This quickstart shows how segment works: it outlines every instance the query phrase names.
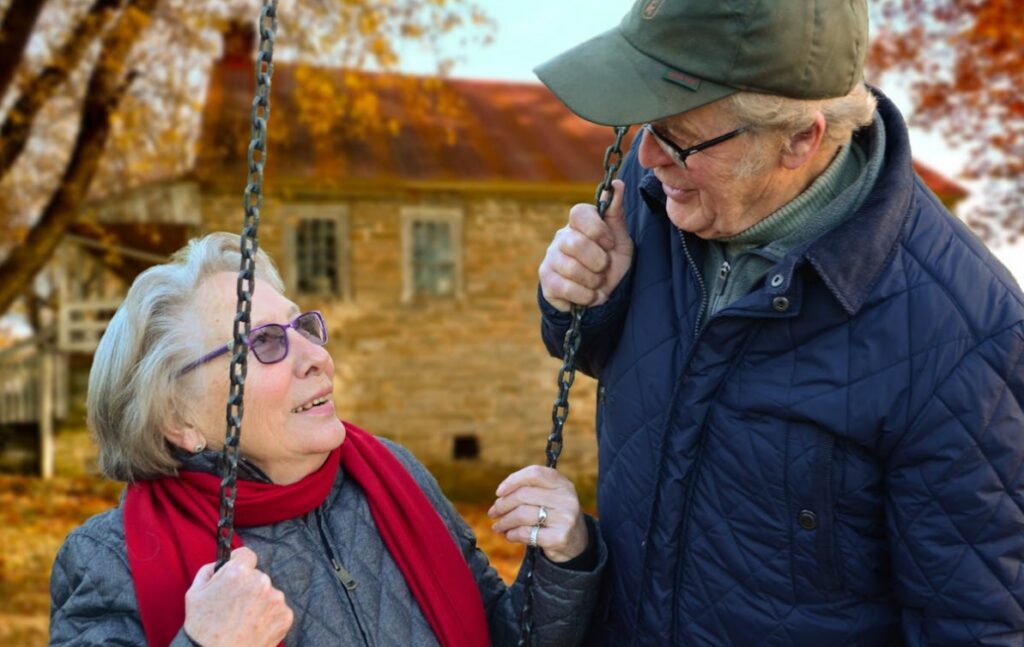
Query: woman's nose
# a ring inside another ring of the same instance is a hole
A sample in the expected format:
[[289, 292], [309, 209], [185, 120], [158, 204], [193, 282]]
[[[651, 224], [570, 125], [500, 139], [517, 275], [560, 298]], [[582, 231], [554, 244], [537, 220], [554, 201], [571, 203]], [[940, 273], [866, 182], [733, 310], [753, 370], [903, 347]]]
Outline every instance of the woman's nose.
[[333, 361], [325, 345], [317, 344], [295, 330], [291, 330], [293, 337], [290, 343], [292, 350], [296, 357], [296, 370], [303, 375], [320, 372], [326, 372], [333, 373]]

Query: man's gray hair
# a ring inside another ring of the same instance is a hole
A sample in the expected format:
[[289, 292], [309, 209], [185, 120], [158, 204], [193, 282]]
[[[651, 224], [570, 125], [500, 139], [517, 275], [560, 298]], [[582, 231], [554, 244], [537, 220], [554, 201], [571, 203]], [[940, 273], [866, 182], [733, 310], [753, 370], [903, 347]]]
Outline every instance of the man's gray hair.
[[[162, 432], [170, 426], [179, 426], [193, 419], [192, 405], [201, 386], [194, 377], [200, 372], [178, 378], [177, 373], [185, 365], [211, 349], [202, 348], [194, 302], [196, 291], [205, 279], [220, 272], [237, 272], [240, 264], [240, 237], [220, 231], [192, 241], [173, 255], [170, 262], [149, 268], [136, 278], [103, 335], [95, 353], [89, 379], [87, 402], [87, 423], [99, 446], [99, 467], [105, 477], [125, 481], [175, 474], [178, 464]], [[265, 280], [279, 293], [284, 293], [284, 285], [274, 263], [261, 249], [255, 259], [256, 277]]]
[[838, 146], [847, 144], [856, 130], [872, 122], [878, 102], [862, 81], [856, 85], [847, 95], [823, 100], [811, 100], [795, 99], [774, 95], [746, 92], [737, 92], [722, 100], [724, 106], [735, 118], [737, 123], [750, 125], [755, 132], [763, 132], [776, 141], [779, 148], [769, 145], [767, 149], [752, 150], [748, 160], [742, 161], [736, 173], [741, 176], [755, 173], [772, 160], [766, 158], [765, 152], [788, 152], [794, 135], [810, 127], [818, 111], [825, 117], [826, 125], [822, 147]]

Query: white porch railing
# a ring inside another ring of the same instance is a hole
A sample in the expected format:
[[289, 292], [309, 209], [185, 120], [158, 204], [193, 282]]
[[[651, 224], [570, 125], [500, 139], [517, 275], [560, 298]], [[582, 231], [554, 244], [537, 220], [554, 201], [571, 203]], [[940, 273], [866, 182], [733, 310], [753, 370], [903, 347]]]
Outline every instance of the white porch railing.
[[66, 416], [68, 407], [68, 379], [67, 356], [32, 340], [27, 340], [0, 352], [0, 425], [38, 425], [40, 437], [40, 473], [45, 479], [53, 476], [53, 429], [55, 420]]
[[64, 302], [59, 306], [58, 345], [61, 351], [80, 352], [90, 354], [95, 351], [100, 338], [117, 308], [122, 302], [122, 298], [100, 299]]

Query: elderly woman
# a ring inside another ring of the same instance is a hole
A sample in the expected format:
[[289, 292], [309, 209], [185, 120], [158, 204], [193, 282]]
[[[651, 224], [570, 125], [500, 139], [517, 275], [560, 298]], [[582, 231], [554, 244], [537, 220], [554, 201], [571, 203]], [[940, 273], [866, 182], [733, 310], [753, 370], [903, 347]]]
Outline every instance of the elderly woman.
[[[51, 644], [246, 645], [477, 645], [514, 643], [523, 599], [522, 578], [507, 589], [476, 545], [474, 535], [441, 493], [435, 481], [407, 450], [338, 420], [333, 401], [333, 361], [326, 350], [327, 326], [319, 312], [303, 312], [284, 296], [282, 282], [269, 257], [261, 251], [257, 258], [244, 424], [241, 436], [235, 523], [240, 545], [225, 566], [214, 572], [220, 449], [228, 381], [227, 363], [239, 253], [238, 236], [214, 234], [188, 244], [170, 263], [146, 270], [133, 284], [97, 349], [89, 383], [88, 422], [99, 443], [101, 469], [106, 476], [129, 482], [120, 506], [94, 517], [70, 534], [56, 558], [52, 574]], [[491, 511], [495, 530], [512, 542], [535, 543], [542, 551], [534, 572], [533, 635], [542, 644], [575, 645], [590, 614], [604, 561], [604, 549], [592, 520], [582, 515], [573, 485], [556, 471], [535, 466], [513, 473], [500, 484]]]

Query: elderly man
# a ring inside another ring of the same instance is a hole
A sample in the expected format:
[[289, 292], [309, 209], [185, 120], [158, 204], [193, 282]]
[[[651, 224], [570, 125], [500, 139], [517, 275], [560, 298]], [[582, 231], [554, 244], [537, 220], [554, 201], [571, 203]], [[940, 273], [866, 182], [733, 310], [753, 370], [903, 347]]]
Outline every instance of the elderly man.
[[574, 206], [539, 269], [543, 338], [552, 354], [560, 354], [571, 303], [586, 305], [578, 366], [599, 380], [596, 431], [599, 444], [599, 516], [610, 556], [602, 607], [592, 623], [593, 642], [611, 645], [755, 645], [1022, 644], [1024, 640], [1024, 370], [1024, 298], [1011, 276], [914, 175], [905, 123], [891, 101], [861, 81], [867, 34], [866, 2], [793, 0], [729, 3], [701, 0], [640, 0], [617, 27], [538, 67], [538, 77], [581, 117], [602, 124], [644, 124], [626, 160], [605, 222], [589, 205]]

